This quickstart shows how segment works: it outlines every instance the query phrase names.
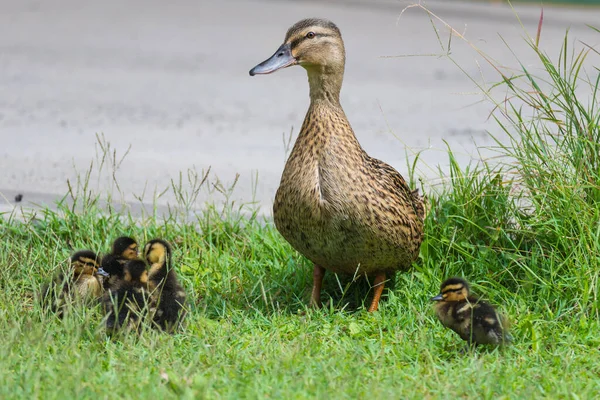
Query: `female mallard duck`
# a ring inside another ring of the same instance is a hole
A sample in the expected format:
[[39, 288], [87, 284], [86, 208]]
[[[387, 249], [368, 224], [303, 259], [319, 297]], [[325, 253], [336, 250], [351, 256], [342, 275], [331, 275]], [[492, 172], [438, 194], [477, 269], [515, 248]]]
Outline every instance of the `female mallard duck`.
[[424, 203], [417, 190], [412, 191], [399, 173], [389, 165], [368, 155], [359, 144], [340, 104], [339, 98], [345, 65], [345, 50], [339, 29], [330, 21], [319, 19], [304, 19], [288, 29], [284, 42], [272, 57], [253, 68], [249, 75], [268, 74], [291, 65], [300, 65], [307, 70], [310, 89], [310, 105], [299, 135], [285, 166], [273, 206], [274, 220], [277, 229], [292, 246], [314, 263], [311, 305], [320, 306], [320, 293], [325, 270], [336, 272], [375, 275], [375, 292], [369, 311], [376, 311], [387, 274], [399, 270], [406, 270], [417, 257], [423, 236]]
[[470, 294], [469, 284], [462, 278], [449, 278], [441, 284], [440, 294], [430, 299], [437, 302], [434, 307], [437, 316], [444, 326], [454, 331], [464, 340], [471, 344], [490, 344], [499, 345], [511, 341], [511, 337], [507, 332], [507, 322], [505, 318], [497, 313], [493, 306]]

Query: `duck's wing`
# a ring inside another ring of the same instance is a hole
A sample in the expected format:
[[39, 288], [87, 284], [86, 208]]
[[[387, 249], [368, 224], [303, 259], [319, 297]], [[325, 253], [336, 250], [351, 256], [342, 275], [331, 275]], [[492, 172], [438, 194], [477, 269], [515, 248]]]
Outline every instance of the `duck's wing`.
[[499, 344], [511, 340], [511, 336], [506, 334], [504, 322], [504, 317], [498, 313], [495, 307], [485, 302], [480, 302], [474, 311], [474, 324], [479, 331], [478, 337], [478, 341], [482, 343]]
[[365, 166], [365, 173], [368, 175], [376, 190], [376, 194], [383, 198], [390, 199], [396, 199], [396, 202], [402, 203], [411, 207], [418, 218], [423, 220], [425, 215], [425, 208], [424, 197], [420, 195], [418, 189], [414, 190], [411, 189], [404, 178], [398, 171], [388, 164], [382, 161], [365, 154], [364, 164]]

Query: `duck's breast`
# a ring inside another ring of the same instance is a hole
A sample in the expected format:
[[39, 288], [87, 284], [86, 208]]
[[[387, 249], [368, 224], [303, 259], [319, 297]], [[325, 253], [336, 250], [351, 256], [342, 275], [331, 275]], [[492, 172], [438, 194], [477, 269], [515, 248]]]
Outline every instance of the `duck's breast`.
[[411, 263], [412, 257], [407, 248], [398, 242], [408, 242], [409, 238], [406, 234], [399, 241], [397, 233], [390, 234], [388, 227], [394, 228], [394, 221], [388, 221], [377, 211], [382, 205], [378, 203], [377, 196], [381, 191], [366, 181], [360, 170], [361, 160], [349, 158], [349, 154], [339, 154], [336, 147], [324, 148], [325, 153], [320, 158], [306, 153], [297, 155], [292, 154], [285, 168], [279, 188], [276, 195], [273, 210], [276, 227], [293, 247], [312, 261], [328, 269], [338, 272], [354, 273], [355, 271], [371, 273], [383, 270], [392, 270]]
[[273, 207], [274, 219], [277, 228], [287, 241], [298, 251], [315, 263], [334, 271], [352, 273], [356, 271], [370, 273], [408, 267], [417, 255], [421, 238], [422, 224], [415, 212], [409, 190], [400, 174], [386, 164], [371, 158], [363, 151], [341, 109], [331, 112], [313, 105], [308, 113], [296, 142], [284, 169]]

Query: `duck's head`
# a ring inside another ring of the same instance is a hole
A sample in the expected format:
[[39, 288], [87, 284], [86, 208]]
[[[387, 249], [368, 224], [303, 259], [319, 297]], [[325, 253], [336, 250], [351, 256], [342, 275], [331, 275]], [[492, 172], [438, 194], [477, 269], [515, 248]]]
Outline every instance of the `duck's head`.
[[113, 255], [119, 256], [126, 259], [131, 260], [135, 260], [138, 256], [138, 245], [136, 241], [132, 238], [123, 236], [116, 239], [113, 243]]
[[75, 275], [94, 275], [98, 270], [99, 264], [99, 260], [97, 256], [94, 252], [87, 250], [83, 250], [75, 253], [70, 257], [70, 263], [73, 268]]
[[253, 68], [249, 72], [251, 76], [259, 74], [268, 74], [293, 65], [300, 65], [309, 71], [314, 68], [322, 73], [343, 73], [345, 62], [345, 50], [340, 31], [333, 22], [323, 19], [310, 18], [302, 20], [293, 25], [287, 32], [284, 42], [271, 57]]
[[453, 277], [448, 279], [442, 283], [440, 289], [440, 293], [436, 296], [430, 299], [433, 301], [443, 301], [452, 302], [463, 301], [468, 297], [470, 293], [470, 289], [468, 283], [464, 279], [460, 278]]
[[162, 264], [167, 263], [167, 266], [169, 266], [171, 251], [169, 244], [165, 241], [160, 239], [155, 239], [150, 241], [145, 245], [144, 250], [144, 257], [150, 265], [155, 264]]
[[138, 260], [132, 260], [127, 262], [124, 267], [124, 281], [143, 283], [144, 284], [148, 282], [148, 274], [146, 264], [143, 260], [136, 259]]

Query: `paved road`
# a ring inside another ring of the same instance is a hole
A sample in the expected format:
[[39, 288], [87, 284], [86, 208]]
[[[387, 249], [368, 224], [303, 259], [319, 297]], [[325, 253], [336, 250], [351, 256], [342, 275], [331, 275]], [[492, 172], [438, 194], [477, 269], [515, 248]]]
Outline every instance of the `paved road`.
[[[304, 71], [299, 66], [268, 76], [248, 77], [248, 70], [274, 52], [291, 24], [306, 16], [328, 17], [338, 23], [346, 42], [348, 58], [342, 102], [361, 143], [370, 154], [387, 161], [403, 172], [416, 151], [425, 149], [420, 174], [432, 182], [438, 164], [444, 164], [443, 141], [447, 140], [465, 163], [476, 153], [474, 143], [489, 145], [484, 129], [496, 129], [486, 119], [491, 106], [481, 102], [473, 84], [448, 59], [437, 57], [380, 58], [384, 56], [442, 53], [425, 13], [413, 8], [399, 18], [403, 2], [365, 0], [317, 2], [286, 1], [110, 0], [99, 1], [57, 0], [50, 2], [0, 0], [0, 203], [5, 211], [17, 192], [23, 193], [25, 202], [50, 203], [67, 192], [67, 180], [74, 182], [94, 161], [91, 188], [99, 193], [112, 193], [116, 200], [152, 202], [154, 195], [191, 167], [199, 171], [211, 168], [210, 181], [220, 180], [227, 186], [240, 174], [233, 198], [248, 201], [254, 198], [268, 214], [285, 160], [283, 137], [293, 128], [296, 134], [308, 105], [308, 87]], [[508, 7], [498, 4], [480, 5], [446, 1], [428, 1], [430, 7], [487, 52], [508, 66], [516, 66], [514, 58], [498, 37], [500, 33], [526, 62], [534, 62], [522, 38], [524, 33]], [[599, 21], [600, 10], [558, 8], [546, 6], [542, 45], [556, 56], [566, 28], [571, 27], [571, 35], [597, 45], [600, 37], [584, 26]], [[103, 134], [118, 158], [130, 150], [116, 172], [122, 196], [111, 183], [112, 169], [108, 161], [99, 173], [97, 134]], [[475, 52], [453, 39], [453, 56], [470, 74], [479, 75]], [[535, 5], [520, 8], [526, 31], [534, 34], [539, 10]], [[222, 195], [201, 191], [197, 205], [207, 198], [219, 200]], [[175, 198], [170, 190], [156, 200], [163, 205]], [[497, 77], [484, 65], [483, 76], [490, 81]], [[449, 36], [441, 29], [444, 40]]]

